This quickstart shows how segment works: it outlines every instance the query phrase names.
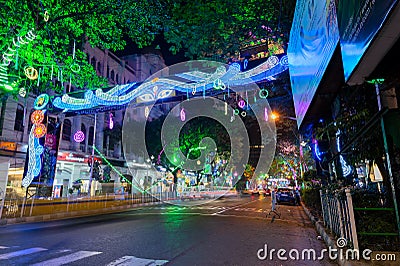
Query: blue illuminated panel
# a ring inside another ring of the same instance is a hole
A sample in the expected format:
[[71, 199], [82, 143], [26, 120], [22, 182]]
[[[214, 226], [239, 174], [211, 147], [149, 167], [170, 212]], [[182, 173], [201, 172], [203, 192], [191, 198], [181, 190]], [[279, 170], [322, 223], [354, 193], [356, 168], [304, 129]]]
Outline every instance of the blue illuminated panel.
[[338, 6], [338, 23], [339, 27], [341, 48], [344, 70], [345, 80], [347, 81], [376, 34], [382, 26], [391, 9], [398, 0], [340, 0]]
[[300, 126], [308, 109], [337, 44], [339, 39], [339, 34], [337, 22], [336, 9], [334, 0], [323, 1], [303, 0], [298, 0], [297, 3], [290, 36], [290, 42], [288, 48], [289, 71], [290, 75], [294, 103], [298, 126]]

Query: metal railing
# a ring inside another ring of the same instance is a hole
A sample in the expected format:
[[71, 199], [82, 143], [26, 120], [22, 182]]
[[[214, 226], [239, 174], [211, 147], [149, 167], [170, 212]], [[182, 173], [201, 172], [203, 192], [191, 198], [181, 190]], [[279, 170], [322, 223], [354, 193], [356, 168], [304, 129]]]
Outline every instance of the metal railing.
[[353, 249], [359, 249], [353, 206], [352, 197], [350, 193], [350, 189], [345, 189], [345, 197], [340, 197], [338, 193], [332, 193], [327, 190], [324, 192], [320, 189], [321, 202], [323, 218], [325, 227], [330, 230], [332, 234], [339, 238], [343, 238], [347, 240], [347, 243], [351, 243]]

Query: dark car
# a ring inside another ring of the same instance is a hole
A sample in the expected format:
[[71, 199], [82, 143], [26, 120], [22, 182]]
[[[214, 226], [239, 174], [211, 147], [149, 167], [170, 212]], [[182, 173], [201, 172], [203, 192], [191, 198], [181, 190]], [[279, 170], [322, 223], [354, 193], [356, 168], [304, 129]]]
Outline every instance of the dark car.
[[278, 188], [276, 195], [276, 197], [277, 203], [281, 204], [282, 203], [286, 203], [294, 205], [296, 205], [297, 202], [295, 193], [296, 193], [293, 189], [289, 188]]

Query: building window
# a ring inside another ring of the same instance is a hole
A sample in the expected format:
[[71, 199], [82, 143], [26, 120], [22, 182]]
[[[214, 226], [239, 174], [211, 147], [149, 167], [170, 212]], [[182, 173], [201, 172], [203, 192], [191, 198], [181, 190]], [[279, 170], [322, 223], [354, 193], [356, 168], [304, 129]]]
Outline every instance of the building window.
[[15, 124], [14, 125], [14, 130], [17, 131], [23, 132], [24, 130], [24, 125], [23, 127], [24, 119], [24, 108], [22, 104], [18, 104], [16, 112]]
[[94, 56], [91, 60], [91, 62], [90, 62], [92, 66], [96, 69], [96, 60]]
[[114, 70], [111, 70], [111, 78], [110, 76], [111, 80], [115, 81], [114, 80]]
[[62, 140], [65, 140], [70, 141], [71, 139], [71, 121], [69, 119], [65, 119], [63, 125], [62, 136]]
[[93, 144], [94, 131], [94, 127], [92, 125], [89, 129], [88, 140], [88, 145], [92, 146]]

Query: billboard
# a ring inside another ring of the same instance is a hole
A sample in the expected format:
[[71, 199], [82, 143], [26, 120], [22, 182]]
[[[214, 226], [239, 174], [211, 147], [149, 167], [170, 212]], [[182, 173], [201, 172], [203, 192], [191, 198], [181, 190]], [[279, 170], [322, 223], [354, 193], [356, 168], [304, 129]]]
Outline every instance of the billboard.
[[289, 70], [294, 103], [298, 126], [300, 126], [309, 107], [335, 49], [339, 40], [339, 33], [337, 21], [335, 0], [322, 1], [304, 0], [298, 0], [296, 6], [290, 37], [288, 52]]
[[398, 0], [387, 0], [383, 1], [371, 0], [339, 0], [337, 8], [337, 17], [340, 35], [340, 41], [342, 57], [344, 69], [345, 80], [346, 83], [375, 36], [384, 23], [390, 11]]

